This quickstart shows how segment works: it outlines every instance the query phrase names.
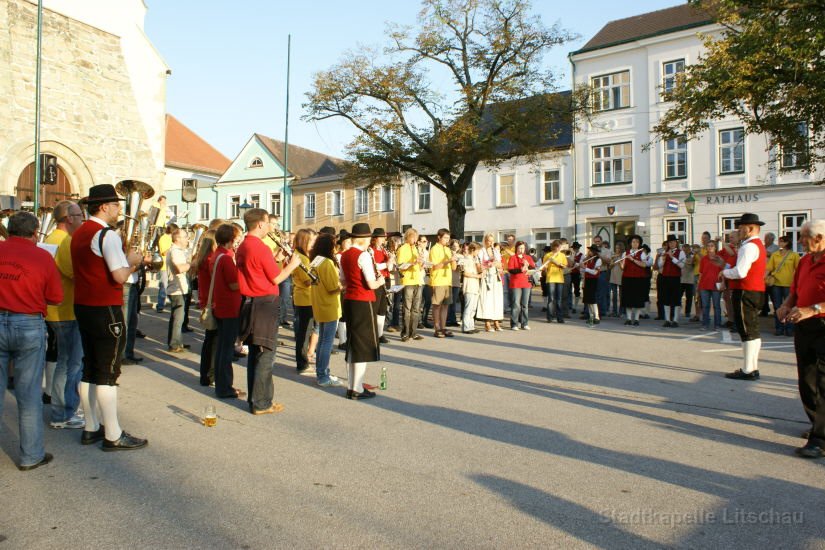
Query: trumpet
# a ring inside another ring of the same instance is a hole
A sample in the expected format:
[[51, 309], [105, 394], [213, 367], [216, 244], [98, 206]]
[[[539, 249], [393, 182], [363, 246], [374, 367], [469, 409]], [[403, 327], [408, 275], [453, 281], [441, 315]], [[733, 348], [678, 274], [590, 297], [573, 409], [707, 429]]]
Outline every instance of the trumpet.
[[[267, 235], [283, 252], [288, 262], [293, 257], [294, 252], [291, 246], [283, 241], [280, 235], [270, 231]], [[312, 284], [316, 284], [319, 279], [317, 274], [302, 262], [298, 265], [306, 274], [309, 278]]]
[[42, 243], [51, 231], [53, 223], [53, 214], [54, 208], [50, 207], [40, 207], [38, 212], [40, 224], [40, 228], [38, 242]]

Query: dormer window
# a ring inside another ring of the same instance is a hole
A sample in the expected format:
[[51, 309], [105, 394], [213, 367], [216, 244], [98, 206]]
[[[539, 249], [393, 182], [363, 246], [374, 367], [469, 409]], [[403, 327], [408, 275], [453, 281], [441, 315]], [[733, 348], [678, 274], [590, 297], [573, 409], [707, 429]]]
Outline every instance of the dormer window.
[[253, 158], [249, 165], [250, 168], [259, 168], [263, 167], [263, 162], [260, 157], [257, 157]]

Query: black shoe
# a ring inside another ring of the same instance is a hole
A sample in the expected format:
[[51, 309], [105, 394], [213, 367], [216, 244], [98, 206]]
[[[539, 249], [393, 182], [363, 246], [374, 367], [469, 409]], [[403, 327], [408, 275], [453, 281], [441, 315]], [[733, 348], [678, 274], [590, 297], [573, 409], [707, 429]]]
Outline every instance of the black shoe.
[[639, 322], [638, 320], [634, 320], [633, 322], [633, 326], [639, 326]]
[[134, 356], [126, 356], [122, 362], [123, 365], [130, 365], [139, 363], [143, 361], [143, 358]]
[[677, 328], [679, 327], [679, 323], [674, 321], [675, 322], [671, 322], [671, 328]]
[[189, 344], [183, 344], [183, 348], [186, 349], [190, 349], [191, 347], [191, 345]]
[[403, 336], [400, 337], [401, 342], [405, 342], [409, 340], [409, 337], [405, 335]]
[[184, 333], [189, 333], [194, 331], [189, 327], [182, 327], [181, 332]]
[[142, 339], [146, 338], [146, 334], [141, 331], [142, 330], [136, 329], [136, 333], [135, 334], [136, 338], [138, 338]]
[[346, 350], [346, 343], [342, 343], [338, 345], [338, 349], [344, 351]]
[[42, 396], [42, 400], [43, 404], [51, 404], [51, 396], [46, 394], [47, 393], [43, 393]]
[[291, 326], [291, 325], [288, 321], [284, 321], [279, 325], [285, 328], [290, 328]]
[[556, 321], [560, 324], [564, 324], [565, 322], [563, 318], [559, 319]]
[[155, 308], [158, 313], [163, 313], [164, 311], [164, 309], [162, 308], [156, 308], [158, 307]]
[[101, 423], [98, 430], [93, 432], [84, 430], [81, 436], [81, 445], [89, 445], [105, 439], [105, 432], [104, 427]]
[[472, 330], [466, 331], [462, 330], [462, 333], [465, 334], [475, 334], [481, 331], [474, 329]]
[[594, 319], [592, 323], [594, 324], [592, 325], [596, 325], [600, 324], [600, 319]]
[[731, 373], [725, 374], [725, 377], [730, 379], [752, 381], [759, 380], [760, 376], [758, 369], [750, 373], [744, 373], [741, 369], [737, 369], [737, 370]]
[[430, 323], [423, 323], [423, 327], [429, 329], [435, 328], [434, 327], [434, 325]]
[[387, 344], [389, 343], [389, 339], [385, 336], [383, 335], [379, 338], [379, 342], [383, 344]]
[[808, 442], [805, 446], [795, 449], [795, 453], [800, 457], [812, 459], [821, 458], [825, 456], [825, 452], [821, 446]]
[[360, 393], [353, 390], [347, 390], [346, 398], [352, 400], [360, 400], [372, 398], [376, 396], [376, 393], [365, 389]]
[[634, 323], [630, 320], [626, 320], [624, 323], [625, 326], [630, 326]]
[[39, 462], [35, 464], [23, 466], [24, 465], [19, 465], [18, 468], [21, 471], [29, 471], [37, 468], [40, 466], [45, 465], [49, 463], [53, 460], [53, 455], [49, 453], [45, 453], [43, 459]]
[[134, 437], [123, 431], [118, 439], [114, 441], [109, 441], [108, 439], [104, 439], [102, 447], [103, 451], [108, 452], [126, 450], [134, 450], [142, 448], [148, 444], [148, 440]]
[[672, 326], [670, 321], [665, 321], [662, 326], [666, 328], [670, 328]]

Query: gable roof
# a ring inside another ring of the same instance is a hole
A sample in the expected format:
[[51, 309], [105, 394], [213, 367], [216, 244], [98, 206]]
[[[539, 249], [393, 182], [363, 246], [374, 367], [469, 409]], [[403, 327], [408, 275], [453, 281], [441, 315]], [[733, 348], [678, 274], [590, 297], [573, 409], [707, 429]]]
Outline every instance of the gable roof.
[[173, 116], [166, 114], [165, 148], [165, 165], [167, 166], [211, 174], [220, 176], [227, 170], [231, 163], [229, 159]]
[[683, 4], [676, 6], [609, 22], [580, 49], [572, 53], [572, 55], [626, 43], [632, 41], [710, 24], [714, 22], [710, 14], [688, 4]]
[[[287, 168], [290, 174], [301, 180], [327, 177], [342, 174], [344, 170], [345, 161], [338, 158], [290, 144], [288, 148], [288, 164]], [[255, 136], [283, 167], [285, 164], [283, 156], [284, 152], [284, 142], [256, 133]]]

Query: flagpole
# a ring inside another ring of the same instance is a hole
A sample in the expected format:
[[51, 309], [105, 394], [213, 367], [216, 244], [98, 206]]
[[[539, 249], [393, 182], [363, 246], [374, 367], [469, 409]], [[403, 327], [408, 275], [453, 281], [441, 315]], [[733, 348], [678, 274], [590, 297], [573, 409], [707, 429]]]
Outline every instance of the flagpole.
[[288, 35], [287, 56], [286, 96], [285, 130], [284, 139], [284, 154], [283, 189], [285, 198], [284, 219], [284, 231], [291, 231], [292, 219], [292, 200], [291, 191], [288, 187], [287, 183], [288, 165], [288, 138], [289, 116], [289, 100], [290, 78], [291, 37], [291, 34]]
[[[34, 179], [34, 215], [38, 214], [40, 199], [41, 166], [40, 159], [40, 132], [41, 110], [41, 67], [42, 45], [42, 22], [43, 0], [38, 0], [37, 22], [36, 71], [35, 123], [35, 131], [34, 144], [35, 148], [34, 159], [35, 172]], [[41, 229], [45, 231], [46, 227]]]

